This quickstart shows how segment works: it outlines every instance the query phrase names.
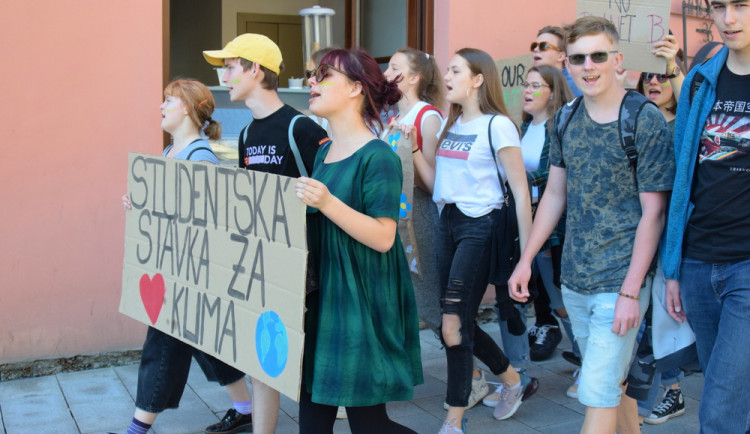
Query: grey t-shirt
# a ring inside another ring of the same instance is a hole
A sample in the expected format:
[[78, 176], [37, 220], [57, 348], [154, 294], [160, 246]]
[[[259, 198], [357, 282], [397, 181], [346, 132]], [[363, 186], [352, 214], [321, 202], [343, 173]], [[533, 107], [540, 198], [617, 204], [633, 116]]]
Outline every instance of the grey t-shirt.
[[593, 122], [582, 103], [571, 119], [560, 144], [556, 134], [550, 134], [550, 164], [567, 169], [567, 213], [566, 234], [562, 262], [562, 283], [571, 290], [585, 294], [618, 292], [630, 266], [636, 229], [641, 217], [639, 192], [668, 191], [672, 189], [675, 168], [672, 136], [665, 120], [656, 106], [645, 105], [637, 120], [636, 147], [638, 156], [636, 189], [633, 171], [620, 141], [618, 121], [602, 124]]

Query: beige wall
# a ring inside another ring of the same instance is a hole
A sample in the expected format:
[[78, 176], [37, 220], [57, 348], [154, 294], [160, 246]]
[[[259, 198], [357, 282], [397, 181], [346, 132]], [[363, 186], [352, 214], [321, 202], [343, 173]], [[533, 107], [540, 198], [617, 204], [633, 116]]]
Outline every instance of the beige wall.
[[0, 269], [2, 297], [0, 304], [0, 364], [39, 358], [58, 357], [136, 347], [142, 343], [144, 327], [117, 313], [122, 265], [124, 217], [120, 197], [125, 191], [127, 151], [158, 153], [161, 148], [160, 116], [162, 59], [162, 4], [158, 1], [99, 2], [87, 0], [71, 0], [63, 2], [31, 2], [24, 0], [0, 1], [0, 50], [3, 54], [3, 66], [0, 70], [3, 157], [0, 161], [0, 241]]

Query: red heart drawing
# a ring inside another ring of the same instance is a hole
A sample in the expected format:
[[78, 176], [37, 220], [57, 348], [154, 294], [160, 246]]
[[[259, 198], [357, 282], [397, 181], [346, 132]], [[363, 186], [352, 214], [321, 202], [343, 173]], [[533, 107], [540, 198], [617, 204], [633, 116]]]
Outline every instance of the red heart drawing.
[[157, 273], [152, 279], [146, 274], [142, 275], [139, 284], [140, 293], [143, 304], [153, 326], [155, 324], [161, 311], [166, 290], [164, 280], [161, 274]]

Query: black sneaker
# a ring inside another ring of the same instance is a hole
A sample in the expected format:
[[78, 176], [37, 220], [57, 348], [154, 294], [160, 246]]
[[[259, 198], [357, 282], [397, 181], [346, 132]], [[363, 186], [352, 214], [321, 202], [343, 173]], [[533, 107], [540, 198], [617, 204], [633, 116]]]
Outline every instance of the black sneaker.
[[563, 351], [562, 354], [563, 359], [574, 365], [581, 367], [582, 363], [580, 357], [576, 356], [572, 351]]
[[222, 420], [214, 425], [208, 426], [205, 430], [206, 433], [226, 434], [231, 434], [241, 432], [245, 432], [252, 433], [252, 413], [245, 415], [233, 408], [228, 410]]
[[660, 424], [665, 422], [674, 417], [684, 414], [685, 410], [685, 405], [683, 396], [680, 389], [667, 389], [661, 402], [644, 421], [649, 424]]
[[548, 359], [553, 353], [562, 339], [562, 334], [558, 326], [552, 325], [544, 325], [537, 328], [535, 335], [535, 340], [530, 347], [530, 357], [532, 361], [542, 361]]
[[539, 329], [536, 325], [529, 327], [527, 335], [529, 343], [529, 346], [533, 345], [536, 340], [536, 335]]

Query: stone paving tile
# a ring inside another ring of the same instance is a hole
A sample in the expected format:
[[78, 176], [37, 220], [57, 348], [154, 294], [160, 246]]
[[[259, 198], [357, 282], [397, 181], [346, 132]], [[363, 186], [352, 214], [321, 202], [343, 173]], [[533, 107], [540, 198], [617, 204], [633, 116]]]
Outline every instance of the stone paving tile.
[[85, 371], [57, 374], [60, 387], [64, 394], [71, 412], [76, 421], [79, 430], [83, 433], [97, 432], [114, 430], [123, 425], [127, 426], [132, 417], [133, 406], [130, 402], [130, 396], [112, 367]]
[[535, 395], [524, 402], [513, 417], [528, 426], [534, 428], [538, 428], [557, 424], [580, 417], [578, 413], [543, 397]]
[[15, 380], [0, 383], [0, 407], [4, 429], [8, 434], [45, 433], [55, 434], [61, 432], [77, 433], [78, 429], [68, 407], [56, 376], [43, 377]]

